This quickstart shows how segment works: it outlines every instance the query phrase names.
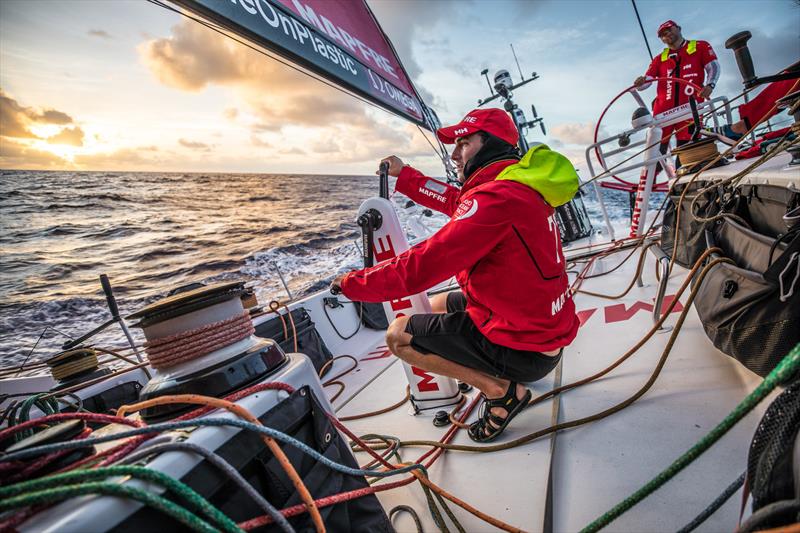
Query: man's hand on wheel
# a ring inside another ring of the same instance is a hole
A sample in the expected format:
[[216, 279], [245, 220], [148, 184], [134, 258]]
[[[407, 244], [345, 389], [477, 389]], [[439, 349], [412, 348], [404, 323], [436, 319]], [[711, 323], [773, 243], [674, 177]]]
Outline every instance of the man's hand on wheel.
[[710, 96], [714, 88], [709, 85], [705, 85], [702, 89], [699, 94], [699, 97], [706, 99]]
[[346, 274], [340, 274], [334, 278], [330, 285], [330, 290], [332, 294], [336, 295], [342, 293], [341, 285], [342, 281]]
[[633, 85], [637, 88], [641, 87], [646, 81], [646, 77], [644, 76], [639, 76], [639, 77], [635, 79]]
[[[390, 176], [397, 177], [405, 165], [403, 161], [397, 156], [392, 155], [382, 159], [380, 163], [384, 163], [385, 162], [389, 164], [388, 173]], [[378, 175], [380, 171], [376, 171], [376, 175]]]

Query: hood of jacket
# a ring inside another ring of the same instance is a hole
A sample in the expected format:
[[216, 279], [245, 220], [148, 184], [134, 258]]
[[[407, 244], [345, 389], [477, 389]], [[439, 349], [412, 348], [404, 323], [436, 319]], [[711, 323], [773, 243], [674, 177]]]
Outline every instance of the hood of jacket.
[[579, 189], [579, 178], [572, 163], [564, 156], [557, 152], [550, 150], [548, 146], [541, 144], [531, 148], [518, 162], [510, 165], [501, 171], [495, 179], [514, 181], [526, 185], [541, 194], [545, 201], [554, 208], [564, 204], [571, 200]]

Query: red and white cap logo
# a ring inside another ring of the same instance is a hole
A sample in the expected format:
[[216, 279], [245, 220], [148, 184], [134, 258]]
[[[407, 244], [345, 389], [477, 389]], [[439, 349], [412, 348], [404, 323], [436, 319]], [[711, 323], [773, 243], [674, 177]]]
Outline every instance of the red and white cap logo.
[[667, 20], [658, 27], [657, 34], [659, 36], [666, 30], [673, 27], [678, 27], [677, 23], [672, 20]]
[[510, 115], [501, 109], [493, 108], [471, 110], [459, 123], [452, 126], [440, 128], [436, 133], [439, 139], [445, 144], [454, 144], [457, 138], [463, 137], [481, 131], [489, 133], [512, 145], [516, 145], [519, 140], [519, 133]]

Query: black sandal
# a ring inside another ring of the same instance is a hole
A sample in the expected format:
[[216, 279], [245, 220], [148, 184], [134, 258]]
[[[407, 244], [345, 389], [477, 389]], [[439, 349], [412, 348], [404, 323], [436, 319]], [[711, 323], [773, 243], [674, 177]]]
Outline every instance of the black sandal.
[[[493, 440], [501, 434], [513, 418], [527, 406], [533, 394], [528, 389], [522, 399], [516, 399], [516, 389], [517, 383], [512, 381], [506, 393], [502, 398], [490, 399], [484, 397], [480, 418], [469, 426], [468, 431], [469, 437], [476, 442], [488, 442]], [[496, 407], [503, 408], [508, 412], [504, 418], [492, 413], [491, 409]]]

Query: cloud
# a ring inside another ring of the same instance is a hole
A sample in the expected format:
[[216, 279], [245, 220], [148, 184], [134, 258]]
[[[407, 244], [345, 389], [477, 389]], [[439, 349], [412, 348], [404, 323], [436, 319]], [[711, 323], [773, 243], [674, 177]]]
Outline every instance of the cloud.
[[73, 120], [68, 114], [52, 109], [39, 110], [35, 108], [23, 106], [15, 99], [0, 89], [0, 136], [25, 139], [36, 139], [41, 138], [30, 131], [30, 127], [37, 124], [44, 125], [65, 125], [72, 124]]
[[[210, 83], [231, 84], [251, 74], [267, 74], [264, 67], [259, 68], [250, 54], [239, 45], [238, 47], [224, 37], [192, 21], [183, 21], [172, 28], [173, 36], [149, 40], [139, 46], [140, 57], [144, 63], [163, 84], [187, 91], [200, 91]], [[273, 62], [265, 60], [263, 56], [258, 55], [259, 59], [266, 65], [271, 64], [274, 70]]]
[[87, 33], [89, 36], [96, 37], [108, 40], [114, 38], [109, 33], [103, 30], [99, 29], [90, 29]]
[[18, 142], [13, 141], [7, 138], [0, 138], [0, 168], [28, 169], [59, 168], [63, 167], [65, 160], [58, 156], [52, 153], [34, 148]]
[[265, 140], [254, 134], [252, 135], [251, 136], [251, 143], [255, 146], [263, 148], [268, 148], [272, 147], [272, 144]]
[[74, 127], [68, 127], [63, 129], [57, 134], [46, 139], [49, 144], [63, 144], [75, 146], [83, 146], [85, 135], [83, 131], [80, 127], [76, 126]]
[[204, 151], [208, 151], [213, 147], [208, 144], [196, 141], [187, 140], [187, 139], [180, 138], [178, 142], [181, 146], [194, 150]]
[[[421, 84], [419, 79], [423, 70], [414, 53], [414, 47], [420, 40], [426, 40], [425, 46], [436, 48], [448, 43], [448, 39], [435, 40], [430, 37], [432, 28], [441, 21], [451, 22], [454, 15], [470, 9], [472, 2], [461, 0], [438, 0], [424, 3], [424, 16], [408, 2], [380, 2], [372, 0], [370, 6], [394, 46], [398, 56], [422, 97], [429, 105], [434, 102], [434, 94]], [[452, 51], [448, 48], [442, 52], [448, 54]]]
[[282, 156], [301, 155], [289, 149], [281, 151], [282, 140], [276, 134], [286, 135], [287, 128], [301, 128], [312, 154], [335, 154], [344, 161], [361, 161], [408, 149], [416, 154], [420, 139], [429, 154], [431, 149], [407, 123], [376, 112], [356, 98], [309, 79], [302, 74], [191, 21], [182, 21], [172, 28], [170, 36], [150, 39], [138, 46], [141, 61], [161, 83], [182, 91], [196, 92], [211, 86], [220, 86], [228, 89], [242, 101], [242, 105], [228, 107], [223, 113], [226, 117], [250, 128], [252, 145], [271, 150], [277, 160]]
[[32, 119], [40, 123], [58, 125], [67, 125], [73, 123], [73, 119], [65, 113], [52, 109], [48, 109], [38, 115], [34, 115]]
[[157, 146], [141, 146], [125, 148], [106, 153], [86, 154], [75, 155], [74, 162], [78, 166], [95, 170], [132, 170], [136, 169], [151, 170], [162, 168], [169, 162], [174, 159], [174, 155], [166, 154], [162, 156]]
[[305, 155], [308, 153], [307, 152], [297, 147], [291, 147], [293, 148], [279, 150], [279, 153], [287, 155]]
[[223, 112], [224, 117], [229, 120], [234, 121], [238, 117], [239, 113], [238, 109], [234, 107], [228, 107], [230, 108], [226, 108]]
[[[553, 126], [550, 130], [550, 137], [567, 144], [573, 144], [588, 145], [594, 143], [594, 134], [596, 123], [592, 122], [584, 123], [566, 123]], [[607, 136], [605, 130], [601, 127], [599, 135], [601, 138]]]

